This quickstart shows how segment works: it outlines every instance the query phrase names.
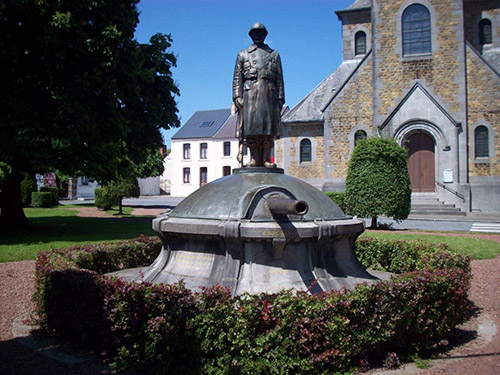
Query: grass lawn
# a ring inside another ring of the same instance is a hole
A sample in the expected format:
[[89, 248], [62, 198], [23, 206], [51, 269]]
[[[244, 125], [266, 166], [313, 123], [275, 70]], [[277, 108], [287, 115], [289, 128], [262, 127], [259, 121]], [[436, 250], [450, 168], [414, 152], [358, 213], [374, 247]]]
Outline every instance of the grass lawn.
[[380, 232], [374, 231], [364, 232], [362, 236], [392, 240], [423, 240], [438, 243], [446, 243], [451, 248], [461, 253], [471, 255], [475, 259], [491, 259], [497, 257], [500, 253], [500, 243], [496, 242], [492, 240], [468, 237], [432, 235], [413, 233], [409, 231]]
[[[71, 209], [74, 205], [43, 209], [37, 208], [26, 208], [25, 212], [33, 227], [17, 231], [10, 231], [0, 230], [0, 262], [16, 261], [36, 258], [38, 251], [52, 248], [61, 248], [79, 244], [124, 240], [138, 237], [142, 234], [149, 236], [155, 235], [151, 228], [152, 218], [130, 216], [132, 208], [124, 206], [124, 216], [117, 216], [117, 210], [107, 211], [117, 218], [88, 218], [75, 216], [78, 211]], [[436, 235], [425, 235], [404, 231], [384, 232], [370, 231], [363, 234], [365, 236], [397, 240], [422, 240], [441, 243], [446, 243], [452, 248], [462, 253], [472, 255], [474, 259], [490, 259], [500, 255], [500, 243], [486, 239], [480, 239], [468, 237], [460, 237]]]
[[127, 213], [130, 214], [131, 208], [127, 208], [124, 216], [117, 218], [88, 218], [76, 216], [78, 212], [66, 206], [60, 206], [53, 208], [25, 208], [25, 213], [33, 226], [17, 231], [11, 231], [0, 230], [0, 262], [14, 261], [30, 259], [35, 259], [38, 251], [44, 249], [68, 247], [74, 245], [89, 243], [115, 241], [139, 237], [141, 234], [152, 236], [155, 232], [151, 229], [152, 223], [152, 218], [136, 217], [127, 217]]

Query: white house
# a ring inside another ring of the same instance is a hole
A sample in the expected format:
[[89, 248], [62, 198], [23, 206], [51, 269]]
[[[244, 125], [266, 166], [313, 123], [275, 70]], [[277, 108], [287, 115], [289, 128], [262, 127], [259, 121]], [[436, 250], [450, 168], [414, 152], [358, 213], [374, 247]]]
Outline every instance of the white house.
[[[170, 190], [171, 196], [184, 197], [189, 195], [203, 185], [230, 174], [234, 168], [239, 168], [239, 163], [237, 158], [238, 150], [238, 141], [235, 134], [237, 116], [230, 109], [197, 111], [179, 130], [171, 139], [171, 152], [166, 162], [166, 169], [171, 181]], [[248, 153], [245, 148], [244, 164], [248, 163], [249, 159]]]

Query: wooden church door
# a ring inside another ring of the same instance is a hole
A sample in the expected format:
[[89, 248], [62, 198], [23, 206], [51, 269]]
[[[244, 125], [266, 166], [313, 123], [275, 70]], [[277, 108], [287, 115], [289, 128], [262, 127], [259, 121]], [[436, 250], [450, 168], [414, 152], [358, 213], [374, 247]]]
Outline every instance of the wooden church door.
[[433, 138], [425, 132], [419, 132], [411, 135], [406, 142], [406, 146], [408, 150], [409, 157], [408, 162], [408, 168], [413, 192], [435, 192], [435, 146]]

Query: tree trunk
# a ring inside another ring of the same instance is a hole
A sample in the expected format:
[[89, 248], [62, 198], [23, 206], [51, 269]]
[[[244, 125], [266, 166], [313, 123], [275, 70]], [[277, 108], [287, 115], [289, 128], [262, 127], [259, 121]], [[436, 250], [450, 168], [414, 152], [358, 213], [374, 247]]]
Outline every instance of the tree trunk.
[[121, 215], [123, 214], [122, 209], [122, 199], [124, 198], [120, 197], [119, 200], [119, 210], [118, 214]]
[[21, 183], [23, 179], [23, 175], [20, 173], [12, 172], [6, 179], [2, 189], [2, 206], [0, 220], [0, 225], [4, 228], [12, 228], [16, 229], [29, 225], [29, 221], [25, 215], [22, 204], [21, 195]]
[[377, 218], [376, 214], [375, 216], [372, 216], [371, 220], [371, 224], [370, 229], [377, 229], [378, 227]]

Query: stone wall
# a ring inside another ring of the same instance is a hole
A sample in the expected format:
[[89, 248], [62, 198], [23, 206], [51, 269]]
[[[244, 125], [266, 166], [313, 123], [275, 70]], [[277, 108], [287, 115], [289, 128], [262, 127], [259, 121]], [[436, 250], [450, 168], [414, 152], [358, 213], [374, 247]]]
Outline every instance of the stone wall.
[[[322, 179], [324, 176], [324, 145], [323, 126], [320, 122], [315, 124], [291, 124], [284, 127], [284, 136], [275, 142], [276, 152], [276, 162], [278, 166], [285, 169], [286, 173], [292, 176], [306, 180], [317, 179]], [[300, 141], [306, 138], [311, 141], [312, 151], [312, 162], [300, 162]]]
[[[469, 176], [500, 176], [500, 76], [484, 63], [474, 50], [467, 48], [468, 115], [469, 137]], [[490, 139], [489, 146], [489, 159], [475, 159], [474, 148], [474, 130], [479, 124], [488, 127]]]
[[464, 110], [463, 96], [465, 89], [463, 78], [463, 62], [460, 56], [464, 46], [460, 39], [460, 29], [462, 25], [461, 8], [461, 1], [425, 0], [417, 1], [428, 8], [431, 16], [432, 38], [432, 55], [402, 57], [401, 17], [404, 10], [415, 1], [401, 0], [386, 1], [382, 0], [373, 0], [372, 18], [376, 20], [374, 30], [376, 41], [374, 46], [376, 98], [375, 102], [377, 122], [381, 122], [395, 107], [405, 91], [409, 89], [411, 81], [419, 80], [427, 87], [432, 87], [434, 95], [442, 99], [442, 105], [453, 114], [457, 121], [462, 121]]
[[359, 129], [366, 131], [368, 135], [374, 134], [373, 123], [373, 106], [372, 69], [372, 60], [370, 54], [361, 64], [355, 72], [347, 84], [337, 96], [330, 106], [326, 113], [325, 136], [329, 140], [329, 144], [327, 152], [329, 173], [327, 177], [335, 179], [340, 178], [345, 178], [347, 174], [348, 163], [351, 155], [354, 144], [353, 140], [355, 131]]

